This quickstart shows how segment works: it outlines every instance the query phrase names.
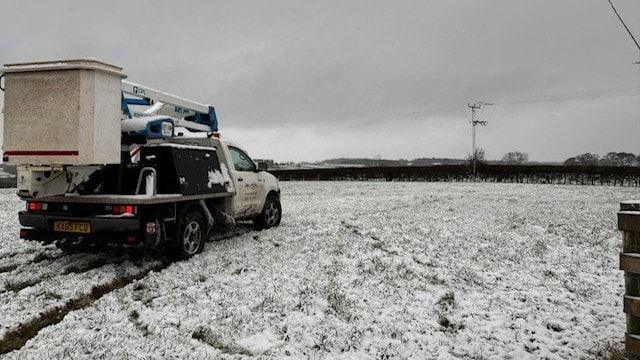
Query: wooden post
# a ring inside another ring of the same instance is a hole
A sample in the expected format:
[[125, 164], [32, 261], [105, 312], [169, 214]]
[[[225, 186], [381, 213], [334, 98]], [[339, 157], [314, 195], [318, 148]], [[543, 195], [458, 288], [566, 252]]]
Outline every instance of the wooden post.
[[628, 358], [631, 360], [640, 360], [640, 201], [625, 201], [620, 204], [620, 210], [618, 213], [618, 228], [622, 233], [623, 237], [622, 252], [620, 255], [620, 269], [625, 271], [625, 292], [623, 304], [623, 308], [626, 315], [626, 327], [625, 344]]

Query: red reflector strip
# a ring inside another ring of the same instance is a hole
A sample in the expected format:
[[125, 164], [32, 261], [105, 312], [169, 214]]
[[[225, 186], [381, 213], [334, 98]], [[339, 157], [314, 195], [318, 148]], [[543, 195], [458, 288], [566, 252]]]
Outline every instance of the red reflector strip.
[[27, 229], [20, 229], [19, 237], [22, 239], [26, 238], [29, 234], [29, 230]]
[[44, 150], [35, 150], [33, 151], [8, 151], [4, 152], [4, 156], [76, 156], [79, 154], [78, 151], [66, 151]]

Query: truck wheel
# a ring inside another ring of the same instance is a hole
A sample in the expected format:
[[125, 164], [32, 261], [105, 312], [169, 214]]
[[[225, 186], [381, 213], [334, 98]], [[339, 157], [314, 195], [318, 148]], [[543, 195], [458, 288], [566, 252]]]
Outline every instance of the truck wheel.
[[282, 212], [281, 205], [279, 199], [276, 195], [269, 195], [266, 200], [263, 209], [261, 213], [254, 221], [256, 226], [260, 229], [267, 229], [279, 225], [281, 220]]
[[187, 211], [181, 218], [176, 238], [177, 246], [180, 257], [185, 258], [189, 258], [198, 253], [201, 252], [204, 246], [206, 230], [203, 217], [198, 211]]

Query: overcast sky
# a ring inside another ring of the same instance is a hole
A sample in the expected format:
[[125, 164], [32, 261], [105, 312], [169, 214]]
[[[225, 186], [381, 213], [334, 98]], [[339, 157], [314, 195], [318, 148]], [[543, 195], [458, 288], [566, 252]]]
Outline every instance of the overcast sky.
[[[640, 56], [605, 0], [576, 0], [302, 1], [5, 1], [1, 1], [0, 61], [4, 63], [65, 58], [92, 57], [124, 67], [130, 80], [216, 106], [222, 134], [243, 143], [254, 157], [296, 161], [343, 157], [415, 158], [420, 157], [464, 157], [471, 148], [468, 101], [477, 100], [527, 99], [552, 94], [640, 87], [640, 66], [633, 64]], [[482, 109], [480, 115], [490, 126], [478, 130], [478, 144], [485, 148], [489, 158], [499, 158], [509, 150], [527, 151], [533, 160], [561, 160], [580, 152], [640, 151], [640, 95], [612, 98], [493, 106]], [[640, 0], [614, 0], [632, 30], [640, 35]]]

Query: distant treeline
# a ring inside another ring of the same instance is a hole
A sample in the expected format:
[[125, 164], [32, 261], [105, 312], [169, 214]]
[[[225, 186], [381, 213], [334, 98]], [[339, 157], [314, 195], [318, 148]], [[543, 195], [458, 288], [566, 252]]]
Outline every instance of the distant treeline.
[[597, 154], [586, 153], [567, 159], [564, 163], [564, 165], [571, 166], [610, 166], [614, 167], [625, 166], [640, 166], [640, 156], [636, 156], [635, 154], [624, 152], [610, 152], [601, 157]]
[[396, 167], [347, 167], [324, 169], [307, 169], [269, 170], [282, 181], [293, 180], [358, 180], [399, 181], [473, 181], [519, 183], [570, 184], [589, 185], [640, 186], [640, 167], [620, 166], [573, 166], [551, 165], [488, 165], [484, 164], [479, 166], [474, 176], [469, 165], [441, 165], [418, 167], [414, 166]]
[[[298, 163], [292, 162], [277, 163], [273, 160], [255, 160], [267, 162], [269, 169], [302, 169], [325, 168], [356, 167], [397, 167], [447, 165], [462, 165], [469, 164], [471, 156], [466, 159], [440, 158], [417, 158], [412, 160], [400, 159], [344, 158], [329, 159], [316, 162], [302, 162]], [[602, 156], [597, 154], [587, 153], [574, 156], [562, 162], [541, 162], [529, 161], [529, 154], [518, 151], [507, 152], [500, 160], [486, 160], [484, 150], [480, 149], [476, 159], [480, 163], [492, 165], [556, 165], [579, 166], [606, 166], [610, 167], [631, 166], [640, 166], [640, 155], [624, 152], [609, 152]]]
[[450, 165], [455, 165], [466, 164], [467, 160], [462, 159], [442, 158], [418, 158], [411, 160], [401, 159], [397, 160], [387, 159], [352, 158], [338, 158], [336, 159], [330, 159], [322, 161], [316, 164], [325, 165], [355, 165], [373, 167], [387, 167], [410, 166]]
[[255, 159], [256, 162], [266, 162], [269, 169], [292, 168], [320, 168], [343, 167], [391, 167], [414, 166], [447, 165], [457, 165], [469, 163], [464, 159], [440, 158], [419, 158], [411, 160], [401, 159], [396, 160], [392, 159], [353, 158], [338, 158], [334, 159], [329, 159], [316, 162], [289, 162], [277, 163], [273, 160], [269, 159]]

